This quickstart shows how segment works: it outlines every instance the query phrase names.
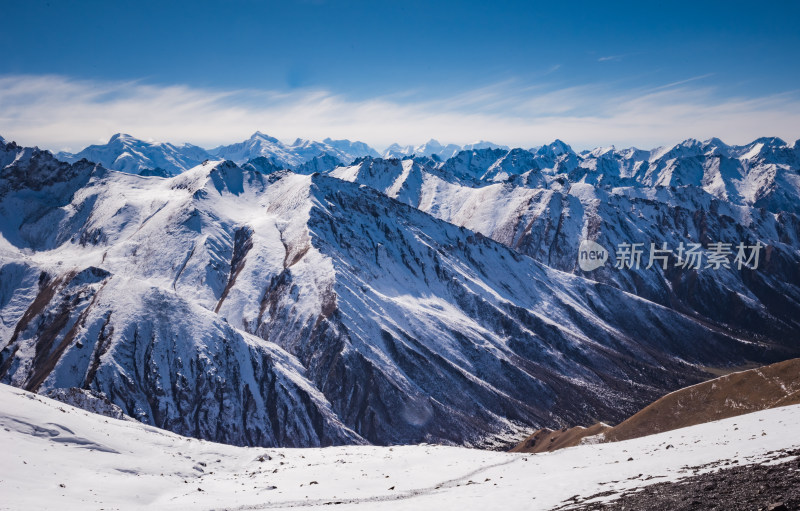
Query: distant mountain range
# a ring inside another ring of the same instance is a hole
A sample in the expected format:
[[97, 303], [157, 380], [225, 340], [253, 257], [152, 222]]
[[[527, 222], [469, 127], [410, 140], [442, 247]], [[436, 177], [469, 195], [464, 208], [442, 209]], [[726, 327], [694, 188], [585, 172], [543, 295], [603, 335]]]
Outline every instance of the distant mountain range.
[[[55, 155], [59, 160], [71, 163], [84, 159], [101, 164], [106, 168], [136, 174], [174, 176], [207, 160], [220, 159], [230, 160], [240, 165], [257, 158], [265, 158], [278, 168], [303, 170], [303, 166], [316, 159], [318, 163], [311, 163], [315, 171], [329, 170], [341, 164], [349, 164], [359, 157], [380, 157], [379, 153], [365, 143], [326, 138], [321, 142], [299, 139], [288, 145], [259, 131], [245, 141], [208, 150], [189, 144], [178, 146], [167, 143], [147, 142], [128, 135], [119, 133], [112, 136], [107, 144], [92, 145], [76, 153], [60, 152]], [[445, 160], [463, 150], [504, 147], [485, 142], [480, 142], [462, 147], [452, 144], [443, 146], [433, 139], [420, 146], [400, 146], [394, 143], [381, 156], [388, 158], [419, 155]], [[321, 168], [319, 162], [325, 162]]]
[[507, 146], [498, 145], [490, 142], [482, 141], [477, 142], [463, 146], [459, 146], [455, 144], [449, 144], [443, 145], [433, 138], [424, 144], [417, 146], [401, 146], [397, 144], [392, 144], [386, 149], [382, 155], [383, 158], [401, 158], [411, 156], [424, 156], [443, 161], [453, 157], [462, 151], [470, 151], [484, 149], [503, 149], [508, 150]]
[[[143, 143], [122, 135], [112, 139], [114, 162], [146, 156], [157, 168], [127, 166], [121, 173], [89, 159], [62, 162], [48, 152], [3, 141], [0, 155], [0, 381], [46, 394], [73, 387], [103, 398], [138, 420], [190, 436], [244, 445], [309, 445], [427, 442], [494, 445], [536, 428], [621, 420], [667, 392], [709, 377], [709, 368], [778, 361], [800, 355], [800, 144], [765, 137], [745, 146], [728, 146], [716, 139], [649, 151], [607, 148], [577, 153], [562, 141], [531, 149], [472, 148], [442, 159], [447, 149], [430, 143], [415, 156], [382, 159], [357, 143], [329, 140], [285, 145], [259, 132], [244, 143], [213, 149], [217, 155], [179, 173], [189, 163], [174, 145]], [[633, 269], [614, 265], [620, 244], [700, 244], [706, 257], [712, 242], [764, 246], [759, 267], [685, 267], [674, 252], [661, 264]], [[591, 272], [578, 267], [581, 240], [590, 240], [610, 251], [610, 262]]]

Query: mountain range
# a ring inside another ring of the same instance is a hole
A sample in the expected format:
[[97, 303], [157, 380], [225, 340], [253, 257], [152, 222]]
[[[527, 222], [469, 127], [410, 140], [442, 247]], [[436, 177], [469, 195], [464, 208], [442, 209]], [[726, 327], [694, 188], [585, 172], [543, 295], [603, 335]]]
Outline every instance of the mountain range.
[[[47, 152], [2, 141], [0, 153], [0, 381], [43, 394], [66, 389], [102, 397], [132, 418], [182, 434], [239, 445], [290, 446], [435, 442], [495, 446], [536, 428], [621, 420], [667, 392], [709, 378], [709, 368], [778, 361], [800, 355], [799, 145], [763, 138], [745, 146], [727, 146], [715, 139], [651, 151], [604, 149], [577, 153], [560, 141], [534, 149], [474, 148], [441, 159], [437, 153], [381, 159], [356, 142], [324, 141], [338, 156], [302, 140], [287, 146], [257, 132], [248, 142], [215, 149], [217, 155], [183, 171], [159, 167], [165, 172], [118, 171], [76, 155], [67, 163]], [[746, 243], [765, 247], [758, 267], [684, 268], [673, 253], [664, 268], [617, 268], [612, 262], [589, 273], [578, 266], [579, 244], [587, 238], [613, 252], [622, 243]], [[114, 143], [133, 148], [137, 142], [120, 135]]]
[[[277, 168], [288, 169], [304, 172], [310, 163], [316, 171], [326, 171], [343, 164], [350, 164], [356, 159], [364, 156], [375, 157], [381, 156], [377, 151], [365, 143], [327, 138], [320, 142], [297, 138], [293, 143], [289, 144], [257, 131], [248, 139], [243, 142], [219, 146], [209, 150], [190, 144], [176, 146], [172, 144], [146, 141], [121, 133], [113, 135], [107, 144], [91, 145], [76, 153], [60, 152], [55, 155], [59, 160], [71, 163], [84, 159], [101, 164], [106, 168], [134, 174], [157, 175], [164, 177], [174, 176], [207, 160], [221, 159], [230, 160], [241, 165], [258, 158], [266, 158]], [[452, 144], [442, 145], [433, 139], [419, 146], [400, 146], [394, 143], [381, 155], [386, 158], [420, 155], [445, 160], [463, 150], [505, 147], [482, 141], [462, 146]]]
[[[207, 160], [224, 159], [240, 164], [259, 158], [265, 158], [278, 168], [297, 168], [318, 158], [333, 162], [333, 166], [351, 162], [361, 156], [380, 156], [377, 152], [363, 142], [352, 142], [348, 140], [334, 140], [327, 138], [321, 142], [297, 139], [290, 145], [257, 131], [247, 140], [229, 145], [224, 145], [208, 150], [189, 144], [178, 146], [167, 143], [150, 142], [141, 140], [126, 134], [119, 133], [112, 136], [108, 143], [90, 146], [76, 153], [60, 152], [55, 155], [58, 159], [71, 163], [84, 159], [101, 164], [106, 168], [134, 174], [157, 175], [164, 177], [173, 176], [192, 168]], [[329, 162], [325, 170], [333, 168]]]
[[[703, 143], [691, 139], [672, 148], [649, 151], [604, 149], [576, 154], [560, 140], [533, 151], [520, 149], [465, 151], [442, 163], [423, 158], [399, 160], [364, 159], [351, 166], [334, 169], [330, 176], [367, 185], [395, 199], [448, 222], [474, 230], [548, 266], [613, 286], [718, 327], [740, 329], [746, 336], [788, 343], [796, 338], [800, 308], [800, 272], [798, 209], [800, 202], [800, 143], [789, 145], [778, 139], [759, 139], [745, 146], [727, 146], [715, 139]], [[716, 268], [701, 267], [690, 272], [678, 266], [677, 248], [694, 242], [707, 248], [710, 243], [729, 243], [732, 253], [739, 243], [764, 246], [757, 270], [733, 266]], [[618, 268], [613, 262], [593, 271], [583, 271], [578, 264], [578, 247], [583, 239], [591, 239], [613, 253], [622, 244], [640, 243], [645, 254], [640, 269]], [[667, 265], [655, 264], [646, 269], [651, 245], [673, 249]]]

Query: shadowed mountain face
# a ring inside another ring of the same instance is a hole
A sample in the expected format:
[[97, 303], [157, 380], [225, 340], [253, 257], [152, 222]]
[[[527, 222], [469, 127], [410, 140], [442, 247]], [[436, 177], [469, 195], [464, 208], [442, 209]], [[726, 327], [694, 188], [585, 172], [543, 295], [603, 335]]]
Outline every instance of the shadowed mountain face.
[[[146, 177], [111, 171], [82, 162], [62, 165], [47, 153], [4, 145], [0, 186], [0, 315], [0, 380], [34, 391], [79, 387], [99, 393], [139, 420], [184, 434], [226, 442], [253, 445], [319, 445], [366, 442], [385, 444], [425, 441], [482, 444], [534, 427], [621, 419], [662, 394], [705, 377], [703, 367], [779, 360], [798, 354], [799, 346], [774, 335], [768, 342], [700, 321], [607, 285], [555, 270], [518, 251], [473, 231], [440, 220], [444, 207], [416, 209], [373, 189], [325, 175], [243, 169], [231, 162], [208, 162], [172, 178]], [[412, 159], [397, 163], [400, 173], [430, 179]], [[415, 192], [399, 183], [397, 195]], [[462, 202], [455, 200], [447, 206], [454, 212]]]

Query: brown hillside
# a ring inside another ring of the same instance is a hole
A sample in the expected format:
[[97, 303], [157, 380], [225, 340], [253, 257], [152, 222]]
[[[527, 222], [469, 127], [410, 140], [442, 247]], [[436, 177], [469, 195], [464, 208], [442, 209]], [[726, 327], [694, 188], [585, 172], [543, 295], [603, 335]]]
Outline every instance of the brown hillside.
[[561, 430], [540, 429], [511, 449], [511, 452], [522, 452], [533, 453], [548, 452], [564, 448], [578, 445], [583, 438], [605, 432], [612, 427], [602, 423], [597, 423], [587, 428], [577, 426], [569, 429], [565, 428]]
[[557, 431], [539, 430], [513, 448], [512, 452], [546, 452], [577, 445], [586, 437], [603, 433], [605, 441], [617, 441], [631, 439], [771, 408], [800, 403], [800, 359], [793, 359], [771, 365], [730, 374], [673, 392], [654, 402], [613, 428], [598, 423], [589, 428], [577, 427]]

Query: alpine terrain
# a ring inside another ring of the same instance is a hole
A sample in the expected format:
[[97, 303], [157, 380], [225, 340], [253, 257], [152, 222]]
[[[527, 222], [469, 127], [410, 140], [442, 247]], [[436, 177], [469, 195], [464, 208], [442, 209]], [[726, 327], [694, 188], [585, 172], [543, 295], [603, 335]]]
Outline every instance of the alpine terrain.
[[[667, 392], [709, 378], [711, 369], [781, 361], [800, 355], [799, 146], [768, 138], [743, 147], [691, 140], [670, 149], [575, 152], [561, 141], [532, 150], [479, 147], [458, 151], [448, 159], [426, 155], [384, 160], [365, 145], [343, 141], [281, 143], [257, 132], [249, 141], [190, 156], [175, 146], [159, 145], [159, 155], [175, 149], [170, 169], [155, 156], [147, 156], [162, 172], [140, 172], [84, 158], [65, 162], [44, 151], [2, 141], [0, 155], [0, 382], [78, 404], [89, 402], [179, 434], [231, 444], [263, 447], [420, 443], [501, 446], [533, 429], [620, 421]], [[733, 251], [726, 265], [692, 267], [675, 254], [645, 269], [650, 246], [700, 243], [706, 252], [713, 242], [730, 243]], [[578, 246], [589, 239], [608, 249], [610, 261], [594, 271], [579, 270]], [[619, 244], [646, 243], [642, 268], [614, 266]], [[736, 244], [762, 247], [759, 263], [735, 264]]]

